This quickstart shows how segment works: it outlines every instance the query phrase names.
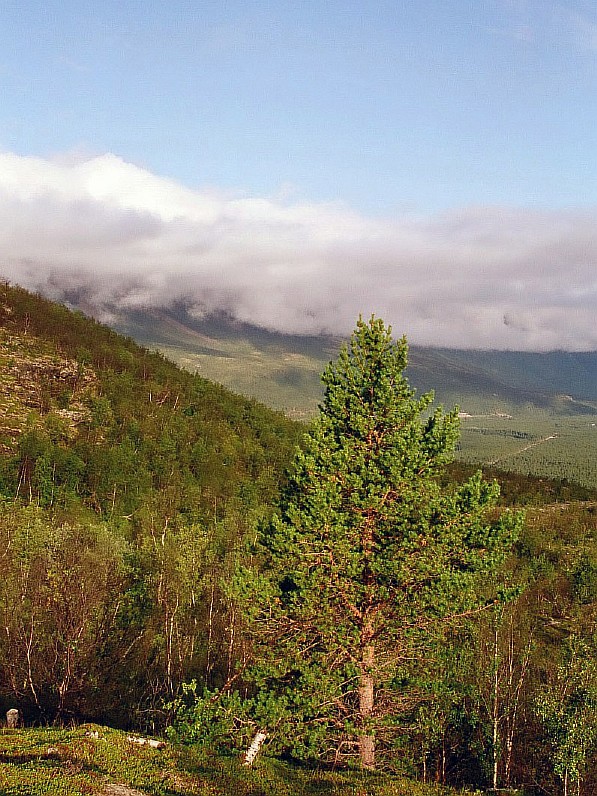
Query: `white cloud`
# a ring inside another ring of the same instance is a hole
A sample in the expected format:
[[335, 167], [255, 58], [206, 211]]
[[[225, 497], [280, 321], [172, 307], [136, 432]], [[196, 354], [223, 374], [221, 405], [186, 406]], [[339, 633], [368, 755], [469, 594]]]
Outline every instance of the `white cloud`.
[[597, 210], [547, 211], [498, 207], [469, 207], [432, 217], [369, 219], [339, 205], [299, 204], [191, 190], [109, 155], [82, 160], [25, 158], [6, 152], [0, 156], [0, 276], [59, 299], [70, 290], [83, 289], [98, 314], [136, 306], [164, 306], [182, 300], [197, 314], [224, 309], [239, 320], [290, 333], [348, 333], [359, 314], [375, 313], [393, 325], [396, 334], [406, 333], [413, 344], [536, 350], [554, 349], [597, 350]]

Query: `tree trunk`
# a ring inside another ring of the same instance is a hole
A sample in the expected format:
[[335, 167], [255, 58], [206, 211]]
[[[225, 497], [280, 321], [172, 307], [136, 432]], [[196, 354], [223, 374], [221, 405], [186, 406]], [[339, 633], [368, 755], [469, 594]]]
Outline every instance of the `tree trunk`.
[[492, 702], [492, 770], [492, 785], [494, 792], [498, 787], [499, 745], [499, 701], [500, 677], [499, 642], [498, 627], [496, 623], [494, 634], [494, 658], [493, 662], [494, 670], [493, 674], [494, 676]]
[[368, 721], [372, 715], [374, 706], [374, 683], [372, 669], [374, 662], [374, 644], [369, 644], [363, 648], [362, 663], [362, 668], [359, 685], [359, 712], [360, 722], [363, 729], [358, 739], [360, 763], [364, 769], [375, 769], [375, 742], [374, 735], [367, 733], [367, 727]]

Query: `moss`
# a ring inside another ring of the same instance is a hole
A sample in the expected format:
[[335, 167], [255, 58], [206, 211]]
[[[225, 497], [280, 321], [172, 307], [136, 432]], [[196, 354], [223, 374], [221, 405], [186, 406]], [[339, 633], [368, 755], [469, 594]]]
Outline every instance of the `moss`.
[[74, 729], [44, 728], [0, 731], [0, 793], [4, 796], [70, 796], [110, 793], [109, 784], [120, 785], [118, 792], [124, 795], [126, 791], [123, 786], [150, 796], [274, 796], [313, 796], [317, 794], [333, 796], [448, 796], [458, 791], [380, 774], [312, 770], [265, 758], [249, 771], [233, 758], [199, 758], [189, 749], [180, 750], [169, 745], [162, 749], [152, 749], [129, 742], [125, 733], [97, 725], [84, 725]]

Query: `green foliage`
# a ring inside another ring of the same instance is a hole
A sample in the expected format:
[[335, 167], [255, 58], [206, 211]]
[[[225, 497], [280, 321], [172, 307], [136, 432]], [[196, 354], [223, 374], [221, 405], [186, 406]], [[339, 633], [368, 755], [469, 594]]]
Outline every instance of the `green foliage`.
[[[16, 793], [100, 792], [108, 775], [150, 792], [294, 793], [431, 793], [412, 781], [342, 772], [319, 774], [266, 759], [277, 752], [322, 763], [352, 761], [360, 738], [370, 732], [385, 765], [428, 780], [474, 785], [490, 784], [495, 756], [501, 785], [535, 782], [556, 791], [556, 746], [569, 758], [582, 749], [580, 792], [586, 796], [597, 788], [597, 757], [566, 716], [587, 721], [587, 700], [579, 688], [567, 641], [578, 638], [594, 654], [597, 499], [589, 415], [554, 415], [527, 407], [513, 418], [497, 415], [492, 397], [483, 420], [463, 418], [468, 441], [482, 441], [476, 461], [486, 463], [488, 441], [502, 459], [484, 475], [500, 482], [500, 497], [467, 463], [448, 461], [457, 418], [434, 410], [408, 388], [401, 371], [395, 381], [405, 412], [394, 438], [383, 379], [368, 359], [346, 353], [328, 372], [330, 393], [288, 480], [283, 474], [302, 429], [280, 415], [187, 373], [92, 321], [17, 288], [0, 286], [0, 641], [0, 713], [16, 704], [29, 721], [88, 718], [155, 731], [172, 714], [197, 776], [153, 769], [111, 735], [118, 750], [108, 767], [78, 753], [97, 744], [65, 732], [35, 746], [33, 735], [21, 734], [10, 752], [0, 751], [0, 787]], [[483, 532], [498, 528], [502, 508], [525, 506], [527, 520], [512, 554], [492, 578], [501, 550], [483, 545]], [[239, 767], [236, 756], [261, 726], [269, 730], [264, 756], [253, 773]], [[552, 708], [565, 704], [566, 738], [540, 722], [534, 706], [546, 697]], [[514, 600], [452, 623], [449, 613], [474, 611], [493, 601], [503, 582], [525, 591]], [[382, 444], [366, 449], [373, 408], [387, 424], [380, 438], [409, 454], [394, 456]], [[373, 666], [363, 666], [363, 619], [367, 606], [380, 612], [374, 619]], [[369, 673], [374, 681], [375, 710], [363, 719], [359, 691]], [[378, 403], [357, 390], [360, 368], [369, 374]], [[369, 516], [378, 532], [367, 560], [362, 530]], [[471, 545], [484, 555], [482, 574], [466, 554]], [[558, 480], [528, 476], [542, 456], [542, 469]], [[46, 759], [43, 744], [64, 745], [56, 758]], [[195, 690], [182, 696], [179, 683], [195, 678]], [[395, 366], [401, 368], [407, 351], [397, 343]], [[408, 370], [419, 380], [421, 351]], [[398, 606], [385, 627], [385, 606]], [[572, 453], [584, 469], [568, 467]], [[240, 562], [246, 569], [231, 587]], [[497, 470], [521, 465], [522, 473]], [[582, 476], [585, 487], [566, 479]], [[229, 756], [213, 757], [215, 747]]]
[[24, 708], [35, 708], [48, 718], [61, 718], [69, 715], [85, 713], [99, 688], [119, 609], [119, 597], [126, 583], [126, 542], [104, 525], [54, 523], [40, 509], [1, 502], [0, 507], [0, 549], [4, 550], [0, 566], [0, 679]]
[[168, 727], [168, 736], [171, 740], [189, 745], [208, 754], [221, 753], [233, 753], [238, 754], [249, 746], [251, 735], [255, 730], [255, 722], [251, 716], [250, 706], [248, 700], [243, 700], [238, 691], [230, 691], [226, 692], [204, 688], [199, 694], [196, 679], [182, 685], [182, 694], [165, 707], [176, 719], [176, 723]]
[[125, 733], [97, 725], [84, 725], [75, 729], [34, 729], [0, 732], [0, 792], [5, 796], [102, 796], [111, 792], [124, 795], [127, 790], [156, 796], [307, 796], [457, 796], [457, 791], [432, 785], [423, 785], [400, 777], [352, 772], [312, 771], [275, 760], [263, 758], [251, 770], [244, 767], [237, 758], [211, 756], [207, 758], [192, 748], [178, 749], [170, 745], [158, 750], [129, 743]]
[[582, 553], [572, 573], [572, 580], [575, 597], [583, 604], [594, 603], [597, 599], [597, 561], [586, 553]]
[[[181, 370], [160, 355], [149, 352], [94, 321], [16, 287], [2, 285], [0, 293], [0, 495], [6, 498], [5, 507], [14, 503], [14, 524], [29, 528], [27, 539], [48, 539], [49, 529], [71, 529], [72, 539], [63, 543], [73, 549], [76, 541], [93, 558], [95, 528], [122, 546], [114, 571], [124, 575], [112, 584], [112, 619], [88, 618], [88, 633], [98, 632], [95, 660], [78, 653], [77, 687], [62, 698], [57, 695], [58, 664], [50, 666], [51, 650], [68, 643], [55, 633], [56, 621], [49, 602], [43, 600], [52, 564], [42, 551], [35, 560], [35, 575], [45, 586], [37, 597], [33, 587], [16, 584], [17, 573], [12, 573], [14, 540], [7, 555], [0, 553], [9, 573], [4, 588], [15, 592], [5, 600], [31, 592], [15, 613], [21, 635], [11, 636], [11, 652], [22, 662], [27, 650], [26, 621], [34, 621], [35, 659], [31, 678], [10, 671], [9, 662], [0, 659], [0, 695], [18, 699], [26, 710], [49, 717], [64, 712], [150, 726], [163, 720], [162, 700], [173, 696], [184, 677], [205, 677], [213, 687], [226, 678], [243, 638], [231, 634], [231, 604], [222, 587], [231, 570], [234, 552], [257, 517], [267, 517], [300, 430], [282, 415]], [[68, 586], [74, 596], [94, 592], [101, 568], [83, 567], [77, 576], [82, 582]]]
[[[487, 521], [487, 512], [495, 503], [499, 489], [476, 475], [454, 490], [442, 490], [437, 479], [451, 456], [458, 433], [457, 413], [427, 412], [433, 396], [416, 397], [403, 375], [408, 355], [405, 340], [394, 342], [382, 322], [373, 318], [368, 324], [360, 320], [350, 343], [323, 375], [326, 391], [321, 411], [297, 453], [278, 515], [264, 527], [253, 553], [261, 569], [243, 568], [236, 579], [258, 662], [246, 673], [259, 692], [275, 694], [278, 701], [274, 733], [282, 747], [304, 759], [339, 759], [352, 754], [377, 735], [380, 747], [390, 747], [406, 697], [400, 685], [404, 661], [420, 656], [455, 617], [482, 610], [488, 598], [479, 595], [479, 576], [495, 571], [518, 529], [518, 517], [505, 513], [495, 522]], [[264, 726], [273, 731], [272, 722], [263, 717]]]
[[[134, 514], [147, 500], [153, 490], [170, 489], [178, 509], [202, 519], [225, 516], [227, 502], [241, 497], [248, 508], [269, 503], [276, 494], [278, 478], [300, 433], [298, 427], [282, 416], [181, 370], [156, 353], [151, 353], [93, 321], [16, 287], [2, 286], [3, 305], [11, 310], [0, 319], [0, 330], [10, 333], [0, 339], [3, 345], [17, 345], [18, 357], [14, 359], [14, 382], [8, 385], [16, 395], [28, 391], [24, 397], [20, 422], [32, 403], [41, 409], [40, 415], [0, 461], [0, 490], [10, 496], [26, 497], [49, 507], [71, 505], [74, 498], [106, 516]], [[86, 351], [81, 353], [81, 340], [85, 340]]]
[[597, 751], [597, 646], [593, 643], [572, 636], [563, 647], [563, 660], [556, 672], [554, 680], [539, 694], [536, 704], [537, 713], [544, 725], [553, 748], [553, 767], [555, 772], [566, 785], [568, 780], [577, 784], [582, 778], [591, 755]]

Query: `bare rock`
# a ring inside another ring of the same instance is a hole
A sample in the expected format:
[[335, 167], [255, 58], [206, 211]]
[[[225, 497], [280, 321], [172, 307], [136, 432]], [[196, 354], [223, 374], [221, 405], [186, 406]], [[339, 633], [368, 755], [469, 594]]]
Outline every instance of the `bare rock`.
[[19, 710], [14, 708], [8, 710], [6, 714], [6, 722], [7, 728], [12, 729], [16, 728], [18, 726], [20, 717]]

